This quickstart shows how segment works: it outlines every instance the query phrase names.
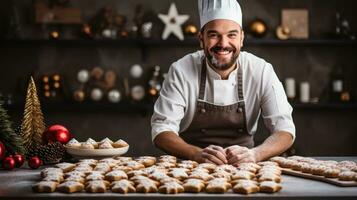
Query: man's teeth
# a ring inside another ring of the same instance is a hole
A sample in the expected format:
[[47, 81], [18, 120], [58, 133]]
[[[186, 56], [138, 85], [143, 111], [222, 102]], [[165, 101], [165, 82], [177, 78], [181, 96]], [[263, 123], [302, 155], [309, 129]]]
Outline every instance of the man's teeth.
[[215, 53], [219, 54], [220, 55], [225, 55], [230, 53], [232, 51], [228, 51], [226, 50], [224, 51], [216, 51]]

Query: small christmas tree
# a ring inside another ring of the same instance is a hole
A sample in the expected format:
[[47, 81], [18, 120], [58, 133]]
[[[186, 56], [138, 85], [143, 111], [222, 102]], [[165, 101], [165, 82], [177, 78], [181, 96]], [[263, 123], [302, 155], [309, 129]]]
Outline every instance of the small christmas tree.
[[23, 153], [25, 152], [24, 148], [22, 144], [22, 140], [20, 135], [16, 134], [12, 127], [12, 123], [9, 119], [7, 112], [3, 107], [3, 103], [4, 102], [0, 101], [0, 140], [5, 146], [7, 150], [10, 154], [19, 153]]
[[25, 104], [23, 120], [21, 126], [21, 135], [23, 139], [23, 144], [27, 151], [31, 146], [36, 145], [40, 145], [42, 140], [42, 135], [45, 129], [45, 126], [43, 114], [41, 110], [41, 107], [40, 102], [38, 97], [35, 83], [32, 77], [31, 78], [28, 86], [26, 100]]

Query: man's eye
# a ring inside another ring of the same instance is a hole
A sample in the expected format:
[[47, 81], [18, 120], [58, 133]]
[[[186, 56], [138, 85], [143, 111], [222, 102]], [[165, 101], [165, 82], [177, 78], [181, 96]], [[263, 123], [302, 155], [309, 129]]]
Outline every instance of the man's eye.
[[231, 38], [236, 38], [237, 36], [237, 34], [228, 34], [228, 37]]
[[217, 38], [219, 36], [216, 34], [209, 34], [208, 37], [211, 38]]

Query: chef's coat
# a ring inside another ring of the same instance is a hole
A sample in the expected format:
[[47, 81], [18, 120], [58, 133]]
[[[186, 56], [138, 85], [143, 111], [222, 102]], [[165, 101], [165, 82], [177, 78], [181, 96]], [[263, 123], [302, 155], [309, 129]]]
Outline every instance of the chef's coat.
[[[291, 134], [292, 138], [295, 139], [295, 127], [292, 117], [292, 108], [288, 101], [282, 84], [278, 78], [271, 64], [260, 58], [250, 53], [242, 51], [237, 61], [242, 68], [243, 72], [243, 91], [244, 99], [239, 99], [237, 92], [237, 68], [230, 73], [227, 80], [222, 80], [220, 75], [214, 71], [211, 67], [207, 66], [207, 75], [204, 101], [217, 105], [227, 105], [235, 103], [239, 101], [245, 101], [245, 105], [247, 121], [247, 132], [252, 135], [256, 133], [259, 116], [262, 115], [264, 123], [268, 130], [272, 133], [280, 131], [285, 131]], [[172, 64], [165, 79], [159, 96], [154, 106], [154, 112], [151, 119], [152, 133], [152, 141], [156, 136], [165, 131], [171, 131], [179, 135], [188, 128], [194, 116], [199, 90], [199, 84], [202, 59], [204, 55], [202, 50], [187, 55]]]

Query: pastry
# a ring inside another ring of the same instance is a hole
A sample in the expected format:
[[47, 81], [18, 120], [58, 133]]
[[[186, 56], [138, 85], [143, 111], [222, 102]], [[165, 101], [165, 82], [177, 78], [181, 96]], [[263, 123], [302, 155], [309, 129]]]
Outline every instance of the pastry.
[[323, 175], [324, 177], [329, 178], [338, 178], [339, 176], [340, 170], [337, 168], [328, 168], [324, 171]]
[[224, 178], [217, 178], [210, 180], [207, 184], [205, 191], [208, 193], [224, 193], [229, 189], [231, 188], [231, 184], [227, 182], [228, 181]]
[[157, 190], [157, 186], [153, 180], [152, 182], [149, 178], [148, 180], [143, 179], [139, 181], [138, 182], [136, 188], [136, 192], [141, 193], [156, 193], [158, 189]]
[[183, 180], [187, 178], [188, 178], [188, 173], [187, 175], [188, 169], [184, 168], [172, 168], [168, 174], [170, 176], [179, 180]]
[[111, 140], [107, 137], [103, 139], [98, 143], [101, 144], [99, 143], [110, 142], [108, 143], [113, 144], [113, 141]]
[[123, 171], [127, 173], [132, 170], [132, 168], [127, 166], [122, 166], [120, 165], [118, 166], [119, 165], [112, 167], [112, 170], [119, 170]]
[[184, 184], [183, 185], [185, 192], [194, 193], [198, 193], [202, 191], [202, 190], [205, 186], [204, 181], [200, 179], [186, 179]]
[[250, 180], [254, 178], [255, 176], [254, 174], [248, 171], [238, 170], [240, 171], [238, 171], [234, 174], [233, 174], [231, 178], [233, 179], [231, 180], [241, 179], [245, 179]]
[[112, 144], [114, 148], [120, 148], [124, 147], [129, 146], [128, 143], [121, 139], [118, 140]]
[[59, 168], [48, 167], [50, 168], [46, 168], [42, 170], [41, 171], [40, 173], [41, 177], [44, 177], [50, 174], [64, 175], [63, 174], [63, 170]]
[[75, 138], [72, 138], [66, 145], [67, 147], [78, 148], [81, 146], [81, 142], [80, 144]]
[[136, 170], [145, 168], [146, 167], [142, 164], [136, 161], [129, 161], [125, 163], [122, 165], [129, 167], [133, 170]]
[[92, 173], [88, 175], [87, 175], [85, 179], [86, 179], [86, 181], [102, 180], [104, 180], [104, 175], [100, 173]]
[[93, 148], [98, 148], [98, 143], [94, 140], [92, 138], [88, 138], [86, 141], [86, 143], [89, 143], [93, 145], [95, 147]]
[[134, 159], [132, 157], [118, 156], [117, 156], [113, 158], [123, 163], [124, 162], [131, 161]]
[[106, 142], [101, 142], [98, 147], [100, 149], [113, 149], [114, 148], [110, 142], [108, 141], [104, 141]]
[[259, 187], [256, 183], [256, 182], [249, 180], [240, 180], [233, 188], [233, 192], [243, 194], [247, 194], [259, 192]]
[[164, 162], [160, 161], [161, 162], [156, 163], [156, 166], [167, 168], [172, 168], [176, 167], [176, 162], [167, 162], [169, 161]]
[[67, 181], [62, 183], [57, 186], [57, 191], [65, 193], [69, 193], [80, 192], [84, 189], [84, 185], [82, 183], [71, 181]]
[[106, 163], [98, 163], [93, 170], [94, 171], [99, 171], [105, 173], [109, 172], [111, 169], [111, 167]]
[[184, 160], [179, 163], [177, 165], [178, 168], [183, 168], [192, 169], [197, 167], [198, 165], [198, 163], [194, 161], [188, 160]]
[[192, 171], [188, 178], [193, 179], [200, 179], [204, 181], [206, 181], [210, 180], [214, 178], [213, 176], [203, 171], [195, 170], [196, 171]]
[[175, 182], [165, 182], [164, 184], [160, 186], [158, 190], [160, 193], [171, 194], [175, 194], [184, 192], [184, 189], [179, 183]]
[[81, 148], [82, 149], [95, 149], [95, 146], [94, 148], [93, 144], [87, 142], [81, 143], [80, 149]]
[[94, 159], [81, 159], [78, 164], [78, 165], [83, 164], [87, 164], [93, 167], [98, 163], [98, 161]]
[[228, 181], [232, 180], [231, 179], [231, 175], [232, 177], [231, 173], [230, 173], [226, 171], [220, 170], [221, 171], [216, 171], [213, 173], [209, 175], [213, 176], [215, 178], [223, 178], [227, 180]]
[[201, 163], [195, 168], [197, 169], [201, 169], [201, 168], [205, 169], [209, 171], [209, 173], [213, 172], [217, 166], [218, 165], [216, 165], [212, 163]]
[[159, 157], [159, 161], [161, 162], [165, 162], [176, 163], [177, 162], [177, 158], [175, 156], [167, 155], [163, 155]]
[[65, 179], [66, 178], [70, 176], [75, 176], [84, 177], [87, 175], [83, 172], [79, 171], [71, 171], [64, 174]]
[[109, 182], [106, 184], [103, 180], [95, 180], [93, 181], [89, 181], [86, 185], [85, 189], [87, 192], [94, 193], [102, 193], [106, 192], [107, 187], [107, 184], [108, 184], [109, 186]]
[[133, 170], [126, 173], [129, 178], [131, 178], [131, 177], [139, 175], [146, 176], [148, 175], [148, 173], [141, 169], [139, 170]]
[[283, 188], [282, 187], [280, 184], [273, 181], [264, 181], [259, 183], [260, 192], [269, 193], [274, 193], [279, 191]]
[[64, 180], [63, 175], [55, 174], [49, 174], [45, 176], [42, 180], [43, 181], [48, 181], [57, 182], [59, 183], [63, 181]]
[[125, 194], [128, 193], [132, 193], [136, 192], [136, 190], [134, 186], [134, 183], [128, 180], [124, 179], [118, 181], [114, 181], [111, 185], [111, 190], [112, 192]]
[[105, 176], [105, 180], [112, 181], [117, 181], [123, 179], [128, 179], [128, 178], [127, 174], [123, 171], [119, 170], [115, 170], [115, 171], [108, 172]]
[[144, 165], [145, 167], [149, 167], [154, 165], [156, 161], [156, 158], [151, 156], [142, 156], [140, 157], [139, 157], [135, 160], [138, 162]]
[[40, 182], [39, 182], [32, 186], [32, 190], [35, 192], [42, 193], [50, 193], [55, 191], [58, 184], [58, 182], [48, 181], [42, 181]]
[[343, 171], [339, 173], [338, 178], [339, 180], [344, 181], [353, 181], [355, 180], [356, 172], [350, 171]]
[[311, 173], [314, 175], [318, 175], [322, 176], [324, 175], [324, 171], [328, 168], [322, 165], [320, 165], [314, 164], [310, 166], [311, 168]]
[[69, 163], [63, 162], [64, 163], [59, 163], [55, 165], [57, 167], [61, 169], [63, 169], [61, 170], [65, 173], [73, 170], [74, 168], [75, 166], [76, 168], [76, 164]]
[[84, 184], [85, 182], [85, 178], [81, 176], [72, 175], [67, 177], [64, 179], [65, 182], [70, 181], [78, 182]]
[[258, 179], [259, 182], [268, 181], [273, 181], [277, 183], [280, 183], [281, 182], [281, 178], [280, 176], [273, 173], [270, 173], [269, 172], [261, 174], [259, 178]]
[[169, 176], [165, 173], [160, 171], [156, 171], [153, 173], [148, 175], [149, 178], [154, 180], [159, 181], [164, 178], [169, 178]]

